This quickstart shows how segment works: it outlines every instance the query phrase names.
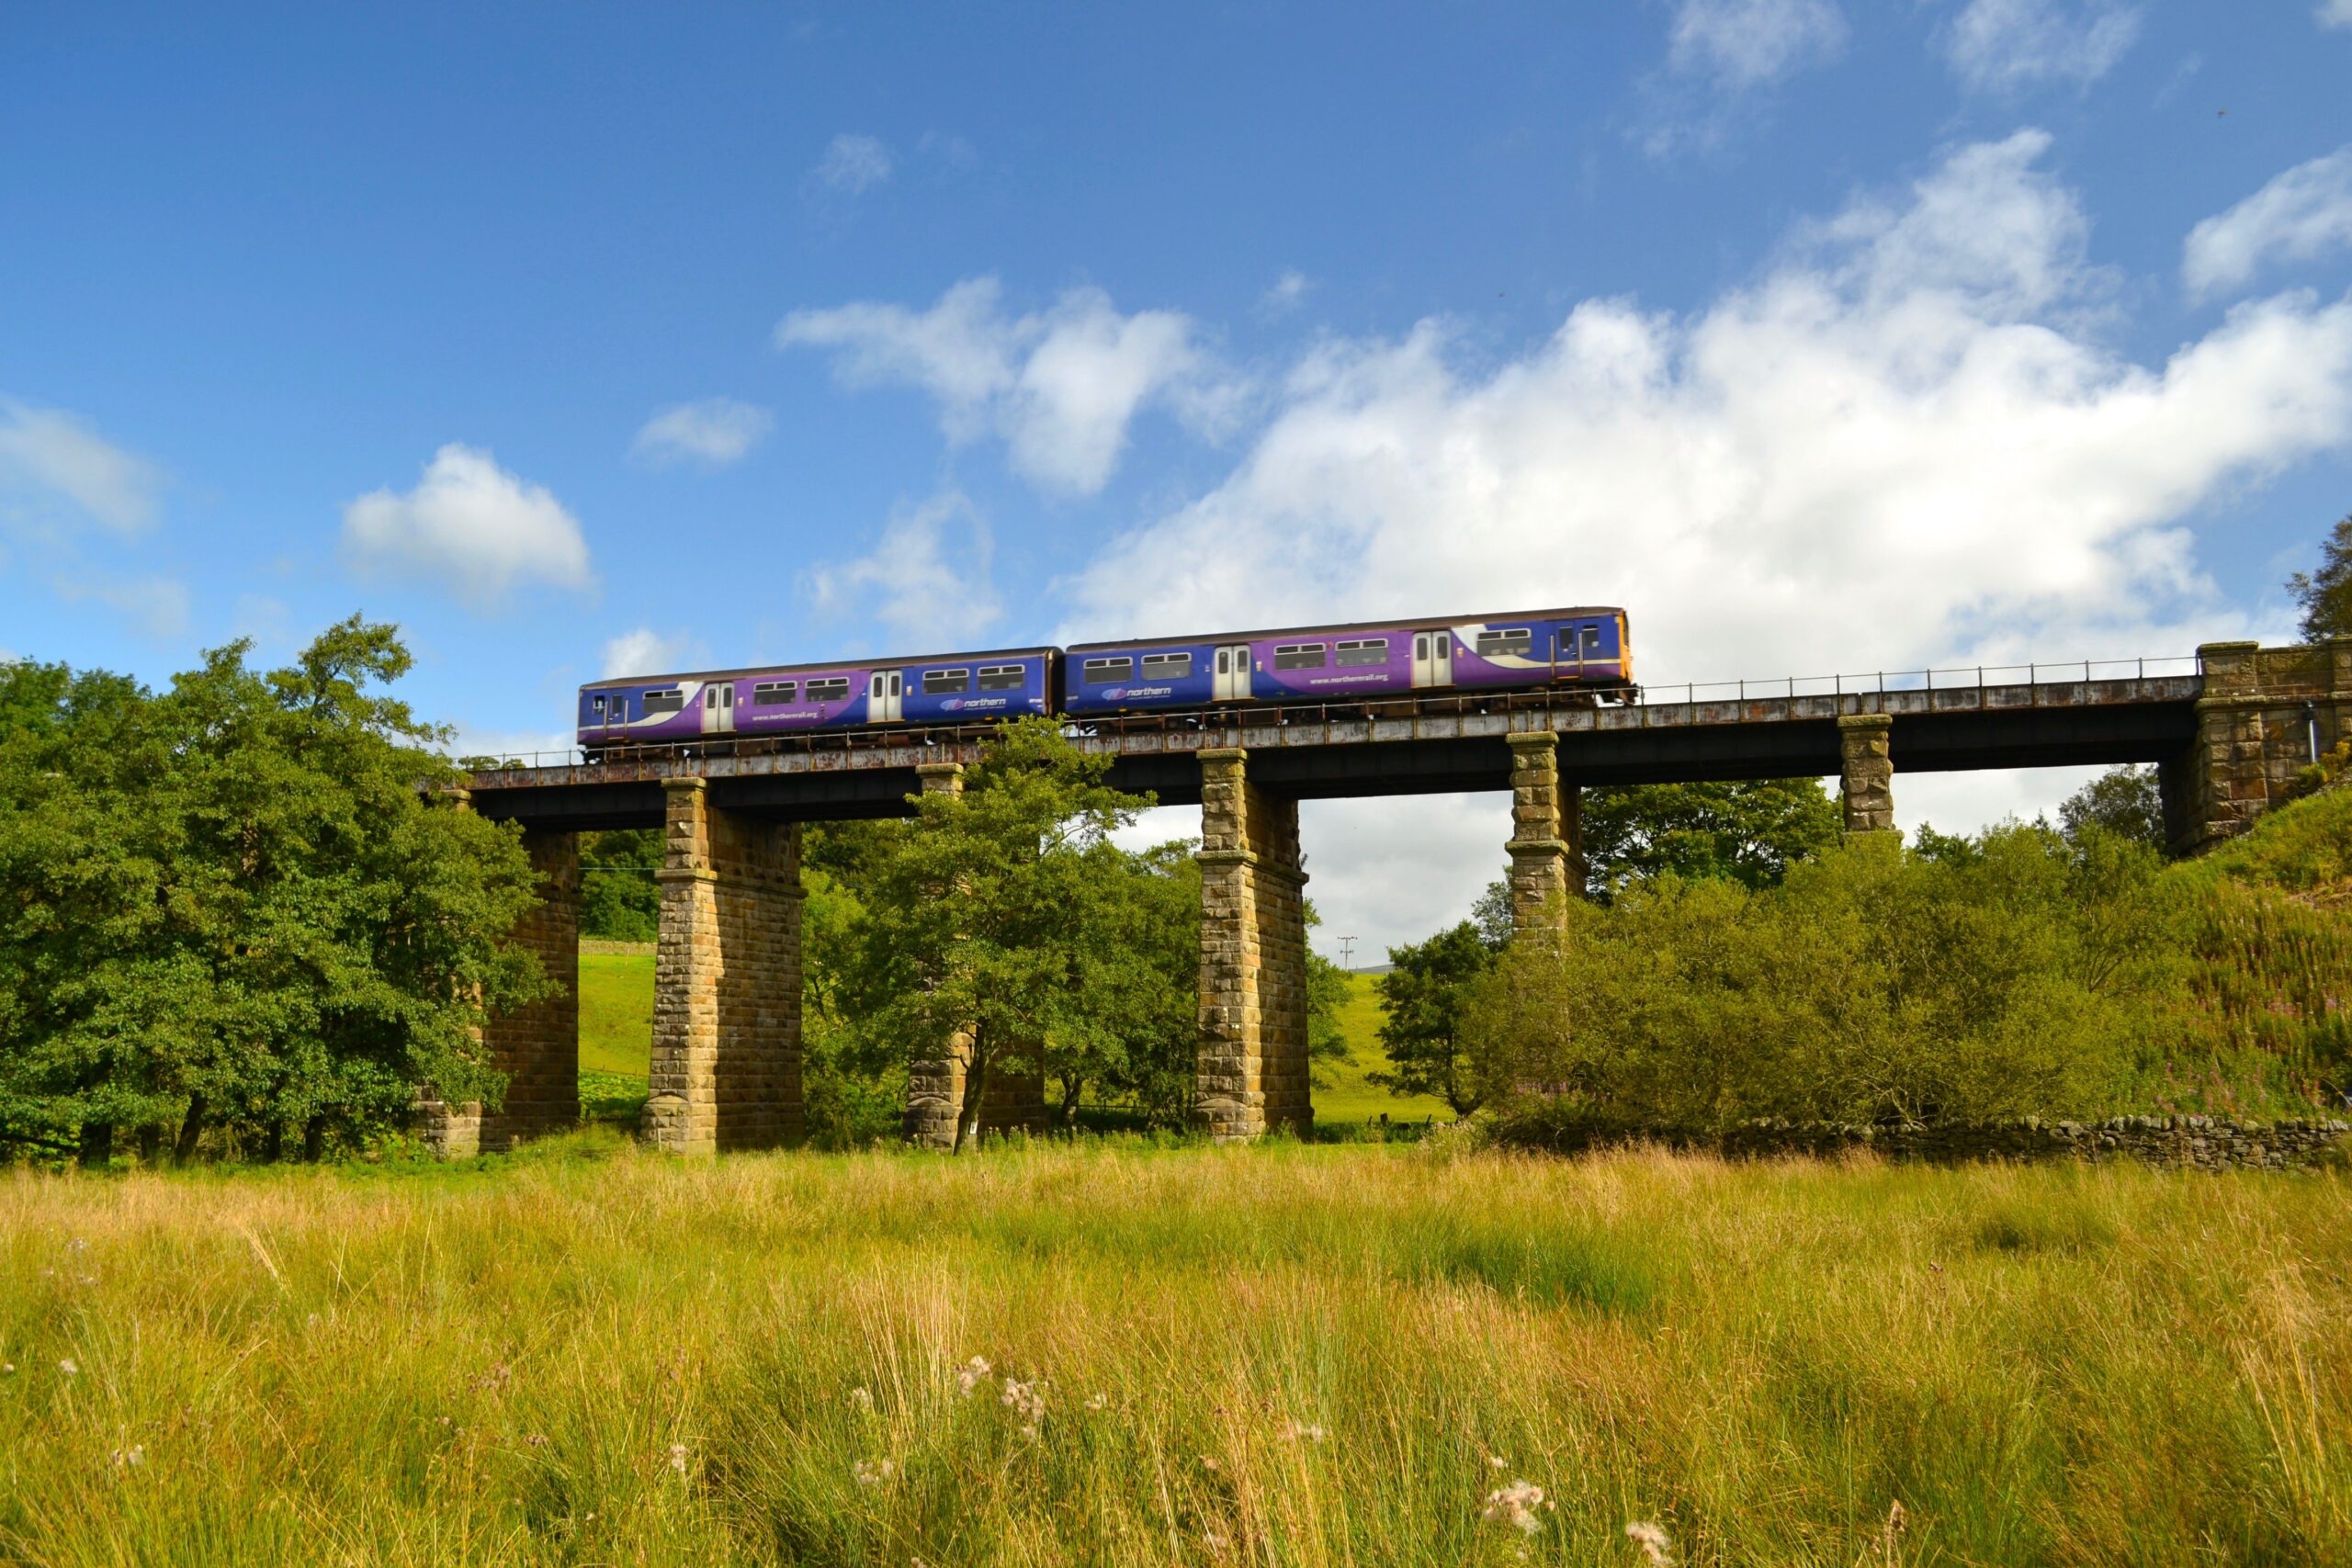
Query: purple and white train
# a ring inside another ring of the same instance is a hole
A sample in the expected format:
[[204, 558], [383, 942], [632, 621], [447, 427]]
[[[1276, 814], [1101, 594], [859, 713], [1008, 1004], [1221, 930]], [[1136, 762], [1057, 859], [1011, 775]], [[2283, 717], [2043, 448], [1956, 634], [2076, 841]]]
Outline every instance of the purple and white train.
[[616, 679], [581, 688], [578, 739], [591, 752], [619, 747], [672, 745], [715, 736], [747, 737], [987, 722], [1024, 714], [1066, 716], [1080, 720], [1132, 714], [1208, 712], [1236, 705], [1317, 706], [1386, 700], [1568, 690], [1597, 699], [1629, 700], [1634, 693], [1626, 617], [1619, 607], [1589, 607], [1086, 644]]

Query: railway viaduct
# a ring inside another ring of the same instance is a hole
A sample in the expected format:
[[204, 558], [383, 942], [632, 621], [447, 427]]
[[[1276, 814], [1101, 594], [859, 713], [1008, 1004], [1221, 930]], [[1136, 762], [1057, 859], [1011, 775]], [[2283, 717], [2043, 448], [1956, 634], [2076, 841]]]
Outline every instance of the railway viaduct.
[[[1114, 785], [1202, 809], [1203, 913], [1197, 1117], [1214, 1136], [1231, 1141], [1310, 1122], [1298, 801], [1308, 798], [1510, 789], [1513, 802], [1510, 882], [1522, 930], [1582, 884], [1579, 792], [1585, 785], [1838, 775], [1849, 833], [1891, 830], [1897, 773], [2049, 765], [2156, 763], [2172, 852], [2188, 855], [2240, 831], [2352, 728], [2352, 638], [2306, 648], [2209, 644], [2168, 674], [2131, 664], [1929, 680], [1690, 690], [1623, 707], [1571, 706], [1538, 694], [1506, 701], [1451, 699], [1112, 721], [1081, 731], [1080, 745], [1112, 756]], [[799, 847], [804, 822], [907, 814], [915, 793], [956, 790], [986, 732], [968, 728], [721, 743], [714, 750], [477, 773], [469, 808], [522, 825], [543, 896], [519, 932], [562, 985], [562, 995], [490, 1022], [487, 1041], [510, 1083], [502, 1111], [424, 1102], [426, 1134], [447, 1153], [491, 1150], [577, 1122], [578, 833], [659, 826], [664, 830], [648, 1140], [681, 1155], [781, 1144], [802, 1132]], [[906, 1132], [920, 1144], [952, 1142], [962, 1066], [945, 1042], [937, 1058], [911, 1065]], [[983, 1115], [993, 1128], [1043, 1125], [1043, 1084], [1035, 1080], [995, 1083]]]

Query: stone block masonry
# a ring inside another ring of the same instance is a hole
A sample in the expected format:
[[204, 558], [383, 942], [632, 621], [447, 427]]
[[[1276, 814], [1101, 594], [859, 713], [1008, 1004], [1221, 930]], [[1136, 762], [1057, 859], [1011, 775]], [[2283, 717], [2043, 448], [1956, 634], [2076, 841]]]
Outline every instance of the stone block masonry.
[[1841, 716], [1837, 721], [1840, 746], [1844, 831], [1850, 834], [1896, 829], [1892, 793], [1893, 767], [1891, 758], [1892, 716], [1881, 713]]
[[[922, 1147], [953, 1150], [964, 1099], [971, 1037], [960, 1032], [943, 1043], [940, 1052], [910, 1063], [903, 1127], [908, 1141]], [[981, 1132], [1041, 1131], [1047, 1125], [1041, 1063], [1035, 1070], [1015, 1074], [991, 1066], [983, 1092]], [[953, 761], [919, 764], [915, 770], [925, 794], [961, 795], [965, 765]]]
[[647, 1141], [669, 1152], [688, 1155], [770, 1146], [799, 1137], [805, 1130], [801, 1049], [801, 937], [800, 828], [714, 807], [701, 778], [665, 780], [664, 863], [657, 874], [661, 890], [650, 1089], [641, 1127]]
[[2168, 846], [2176, 854], [2195, 853], [2245, 831], [2264, 810], [2292, 797], [2300, 773], [2346, 737], [2346, 717], [2352, 717], [2352, 638], [2335, 638], [2316, 645], [2266, 649], [2252, 642], [2211, 643], [2199, 648], [2205, 693], [2196, 705], [2197, 736], [2186, 753], [2159, 766]]
[[1244, 750], [1213, 748], [1198, 754], [1203, 773], [1202, 899], [1203, 914], [1200, 979], [1201, 1038], [1197, 1066], [1195, 1121], [1219, 1141], [1244, 1141], [1281, 1126], [1306, 1132], [1313, 1116], [1307, 1057], [1306, 951], [1296, 801], [1270, 795], [1249, 781]]
[[1615, 1130], [1548, 1123], [1540, 1116], [1504, 1123], [1496, 1130], [1498, 1142], [1568, 1154], [1633, 1143], [1648, 1143], [1732, 1158], [1828, 1157], [1866, 1150], [1892, 1161], [1950, 1165], [1990, 1161], [2023, 1162], [2132, 1160], [2164, 1168], [2219, 1171], [2236, 1169], [2297, 1170], [2339, 1162], [2352, 1144], [2352, 1124], [2340, 1120], [2285, 1121], [2265, 1123], [2203, 1115], [2132, 1115], [2084, 1122], [2031, 1119], [1998, 1122], [1896, 1126], [1820, 1123], [1755, 1122], [1715, 1134]]
[[1514, 734], [1508, 738], [1512, 758], [1511, 776], [1513, 830], [1509, 845], [1514, 930], [1523, 932], [1558, 924], [1564, 915], [1566, 897], [1584, 896], [1587, 869], [1583, 852], [1580, 790], [1558, 775], [1556, 733], [1544, 731]]
[[446, 1158], [503, 1151], [529, 1139], [571, 1128], [578, 1123], [578, 935], [581, 881], [577, 835], [568, 832], [527, 830], [523, 840], [537, 880], [538, 896], [512, 931], [512, 939], [535, 954], [558, 989], [539, 1001], [486, 1021], [481, 1033], [492, 1065], [507, 1077], [502, 1107], [493, 1112], [474, 1102], [451, 1106], [428, 1089], [418, 1100], [419, 1127], [429, 1146]]

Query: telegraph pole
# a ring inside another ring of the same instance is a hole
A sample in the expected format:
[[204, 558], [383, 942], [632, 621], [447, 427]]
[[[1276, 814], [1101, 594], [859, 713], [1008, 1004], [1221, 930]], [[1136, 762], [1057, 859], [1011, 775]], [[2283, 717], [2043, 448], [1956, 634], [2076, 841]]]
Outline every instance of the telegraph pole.
[[1351, 961], [1352, 948], [1358, 938], [1351, 935], [1343, 935], [1338, 939], [1342, 948], [1341, 967], [1351, 972], [1352, 966]]

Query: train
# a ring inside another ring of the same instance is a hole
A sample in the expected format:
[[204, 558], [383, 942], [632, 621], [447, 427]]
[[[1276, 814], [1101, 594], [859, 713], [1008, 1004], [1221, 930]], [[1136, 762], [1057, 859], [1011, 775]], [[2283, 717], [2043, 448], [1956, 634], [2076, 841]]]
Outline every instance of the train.
[[863, 659], [603, 680], [580, 688], [577, 739], [586, 751], [707, 743], [713, 738], [752, 738], [985, 723], [1027, 715], [1060, 716], [1080, 724], [1141, 715], [1206, 715], [1235, 707], [1282, 708], [1445, 698], [1480, 700], [1532, 692], [1569, 693], [1589, 701], [1630, 701], [1636, 694], [1626, 614], [1619, 607], [1580, 607], [1492, 615], [1383, 621], [884, 659]]

